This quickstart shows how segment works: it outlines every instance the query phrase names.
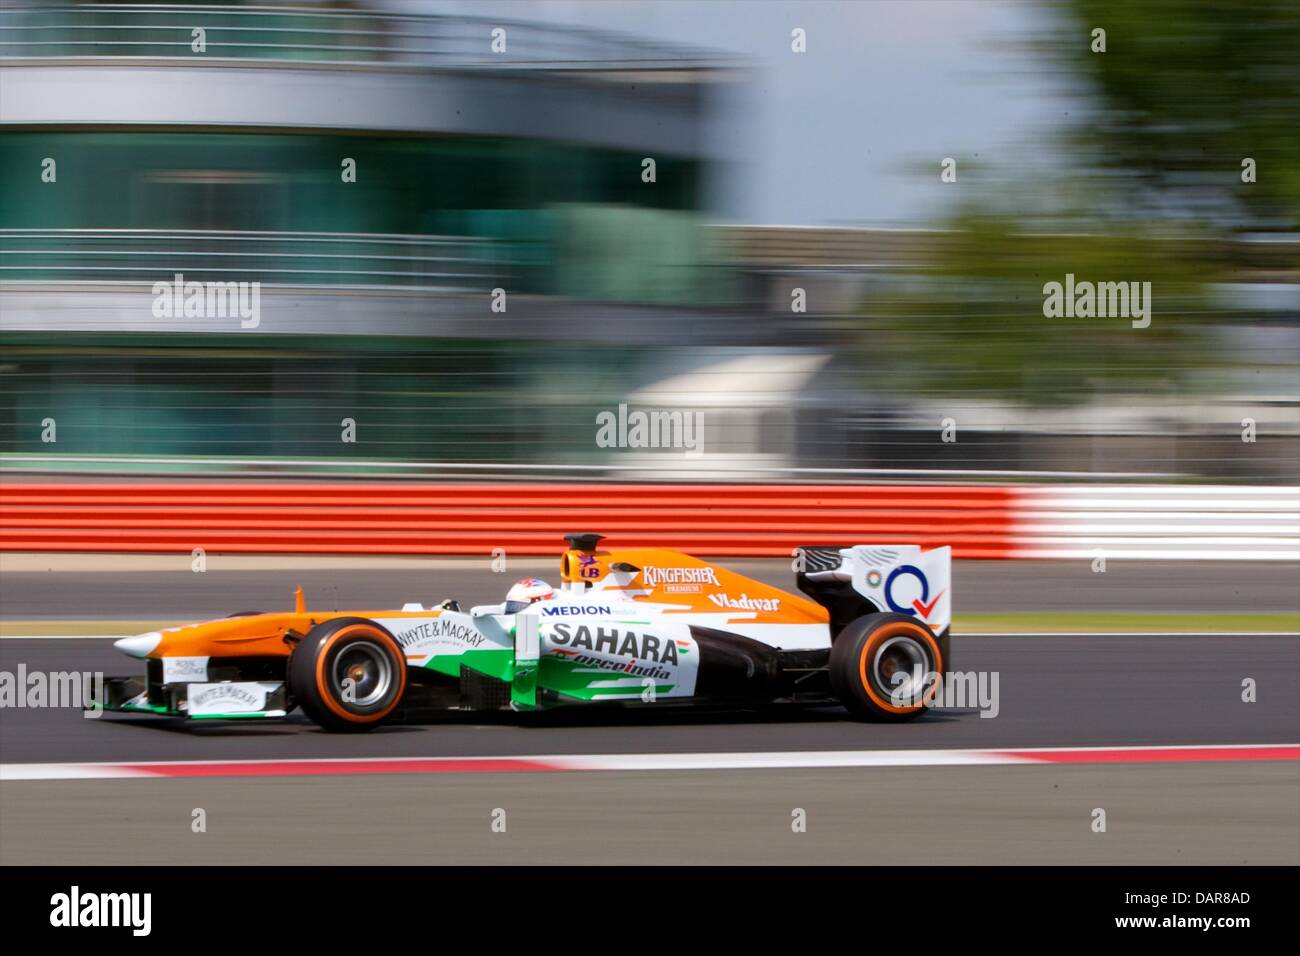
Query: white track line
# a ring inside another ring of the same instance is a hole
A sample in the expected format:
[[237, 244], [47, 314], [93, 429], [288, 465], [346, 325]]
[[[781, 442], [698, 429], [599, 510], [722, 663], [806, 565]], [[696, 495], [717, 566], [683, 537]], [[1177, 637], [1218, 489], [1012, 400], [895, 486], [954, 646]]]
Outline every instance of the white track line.
[[1026, 765], [1031, 766], [1263, 760], [1300, 761], [1300, 744], [1238, 744], [1230, 745], [1198, 745], [925, 750], [820, 751], [785, 752], [429, 757], [374, 757], [100, 763], [0, 764], [0, 782], [108, 779], [198, 779], [275, 776], [331, 776], [422, 773], [737, 770]]
[[124, 637], [135, 636], [128, 634], [115, 634], [111, 635], [0, 635], [0, 642], [9, 640], [18, 641], [74, 640], [118, 640]]

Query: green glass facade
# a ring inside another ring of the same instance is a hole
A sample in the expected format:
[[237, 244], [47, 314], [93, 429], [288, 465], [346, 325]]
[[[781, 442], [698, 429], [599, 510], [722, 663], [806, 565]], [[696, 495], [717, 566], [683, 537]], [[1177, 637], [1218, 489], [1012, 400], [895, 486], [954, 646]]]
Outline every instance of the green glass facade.
[[[31, 188], [7, 188], [0, 214], [0, 228], [48, 229], [143, 228], [476, 235], [532, 237], [527, 212], [565, 204], [599, 204], [663, 210], [694, 210], [698, 203], [697, 161], [658, 157], [658, 179], [652, 186], [641, 182], [641, 155], [573, 144], [491, 138], [385, 137], [340, 134], [166, 132], [8, 131], [0, 139], [0, 175], [5, 183], [29, 183]], [[40, 183], [41, 162], [48, 157], [57, 160], [57, 185]], [[356, 183], [343, 183], [340, 164], [346, 157], [356, 160]]]
[[[298, 335], [276, 336], [232, 329], [228, 334], [94, 332], [76, 327], [81, 317], [95, 319], [96, 299], [79, 299], [69, 324], [47, 331], [0, 331], [0, 453], [59, 455], [302, 457], [498, 462], [594, 462], [594, 411], [620, 399], [618, 383], [638, 357], [634, 347], [591, 347], [563, 319], [539, 341], [514, 342], [486, 323], [480, 336], [460, 339], [385, 337], [385, 292], [367, 286], [427, 287], [433, 317], [444, 289], [472, 295], [499, 285], [516, 294], [672, 307], [726, 303], [731, 297], [720, 251], [711, 247], [700, 216], [702, 159], [657, 154], [655, 183], [642, 181], [643, 152], [526, 137], [359, 133], [339, 130], [17, 127], [0, 134], [0, 280], [51, 302], [98, 281], [148, 286], [184, 271], [188, 280], [253, 281], [278, 287], [348, 285], [360, 300], [355, 334], [320, 335], [303, 307]], [[345, 417], [357, 422], [356, 442], [340, 441]], [[42, 442], [46, 419], [56, 421], [57, 443]], [[355, 160], [355, 182], [343, 181], [343, 160]], [[47, 158], [56, 162], [54, 182], [42, 180]]]
[[[425, 340], [418, 342], [352, 338], [288, 339], [265, 337], [256, 348], [233, 349], [227, 337], [157, 338], [134, 336], [78, 336], [75, 342], [55, 344], [35, 336], [9, 336], [0, 362], [0, 451], [31, 455], [235, 456], [240, 457], [416, 460], [420, 461], [592, 463], [598, 459], [593, 442], [596, 412], [619, 399], [618, 383], [638, 357], [635, 350], [614, 347], [599, 349], [572, 343]], [[42, 441], [47, 418], [55, 421], [55, 442]], [[345, 418], [355, 423], [354, 441], [344, 441]]]

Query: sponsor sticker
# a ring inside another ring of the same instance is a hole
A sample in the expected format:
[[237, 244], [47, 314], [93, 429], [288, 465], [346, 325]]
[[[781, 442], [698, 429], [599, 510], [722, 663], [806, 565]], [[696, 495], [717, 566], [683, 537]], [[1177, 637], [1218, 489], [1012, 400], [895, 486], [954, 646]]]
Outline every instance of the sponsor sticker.
[[613, 676], [635, 679], [672, 680], [677, 682], [670, 696], [688, 696], [693, 692], [696, 663], [692, 640], [614, 627], [593, 626], [565, 621], [550, 625], [545, 642], [545, 653], [549, 658], [567, 661], [580, 668], [591, 671], [608, 671]]
[[751, 598], [743, 592], [738, 598], [723, 594], [713, 594], [708, 597], [714, 604], [728, 609], [754, 611], [779, 611], [780, 600], [773, 598]]
[[187, 710], [191, 717], [243, 713], [255, 713], [264, 710], [268, 692], [278, 687], [277, 683], [255, 682], [225, 682], [221, 683], [191, 683], [188, 689]]
[[460, 648], [479, 648], [485, 643], [486, 637], [472, 625], [449, 617], [441, 617], [429, 621], [425, 621], [411, 627], [396, 631], [394, 635], [400, 645], [405, 649], [427, 642], [434, 642], [438, 644], [450, 644]]
[[163, 683], [185, 683], [206, 681], [208, 677], [207, 671], [209, 658], [205, 656], [195, 657], [162, 657]]
[[[891, 572], [885, 584], [884, 595], [887, 603], [892, 611], [913, 616], [919, 615], [924, 619], [930, 618], [944, 593], [942, 590], [931, 599], [929, 582], [924, 572], [914, 565], [901, 565]], [[919, 597], [914, 597], [908, 606], [900, 603], [895, 592], [896, 585], [899, 579], [914, 579], [920, 590]]]
[[720, 586], [715, 569], [711, 567], [676, 567], [664, 568], [648, 566], [642, 569], [643, 581], [647, 586], [656, 587], [662, 584], [708, 584]]
[[675, 640], [648, 633], [640, 633], [615, 627], [590, 627], [586, 625], [574, 625], [564, 622], [554, 624], [549, 639], [552, 644], [576, 650], [587, 650], [602, 654], [638, 659], [668, 666], [677, 666], [679, 658], [679, 646]]

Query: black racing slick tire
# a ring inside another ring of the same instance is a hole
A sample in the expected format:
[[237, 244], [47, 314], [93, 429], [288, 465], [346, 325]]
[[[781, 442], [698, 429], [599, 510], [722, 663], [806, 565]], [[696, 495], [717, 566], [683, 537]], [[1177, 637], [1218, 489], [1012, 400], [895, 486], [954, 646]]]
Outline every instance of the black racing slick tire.
[[925, 623], [905, 614], [887, 613], [866, 615], [851, 622], [834, 639], [829, 662], [832, 688], [836, 696], [853, 715], [861, 719], [894, 722], [912, 719], [920, 715], [933, 700], [938, 686], [932, 675], [943, 673], [945, 664], [940, 641]]
[[406, 663], [401, 648], [390, 632], [375, 622], [361, 618], [348, 617], [333, 619], [313, 627], [294, 649], [288, 662], [288, 685], [294, 699], [311, 719], [327, 731], [356, 732], [371, 730], [385, 719], [399, 703], [406, 689]]

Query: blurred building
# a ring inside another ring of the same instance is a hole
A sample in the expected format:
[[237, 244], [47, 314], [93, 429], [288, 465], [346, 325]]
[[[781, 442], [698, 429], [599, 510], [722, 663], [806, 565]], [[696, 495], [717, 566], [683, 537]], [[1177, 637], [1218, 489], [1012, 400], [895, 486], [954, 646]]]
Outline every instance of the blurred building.
[[[730, 341], [733, 293], [700, 212], [705, 153], [702, 132], [712, 88], [733, 75], [719, 56], [578, 29], [497, 20], [387, 14], [360, 4], [311, 8], [21, 4], [0, 9], [0, 176], [6, 194], [0, 212], [0, 308], [6, 358], [0, 447], [50, 453], [31, 424], [53, 416], [60, 424], [57, 452], [120, 454], [337, 454], [340, 417], [365, 422], [355, 453], [373, 457], [532, 459], [547, 442], [536, 418], [539, 395], [618, 380], [640, 345], [705, 336], [711, 323]], [[179, 274], [188, 282], [259, 282], [257, 324], [222, 315], [157, 315], [153, 287]]]

